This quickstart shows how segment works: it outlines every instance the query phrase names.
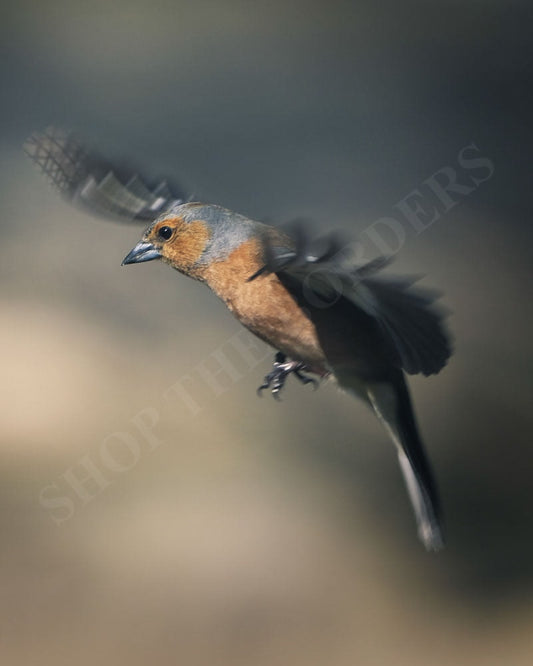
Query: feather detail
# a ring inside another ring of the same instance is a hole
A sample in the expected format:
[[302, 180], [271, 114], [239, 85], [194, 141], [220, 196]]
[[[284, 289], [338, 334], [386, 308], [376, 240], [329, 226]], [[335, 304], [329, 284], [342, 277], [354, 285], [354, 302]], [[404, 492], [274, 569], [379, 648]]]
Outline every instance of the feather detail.
[[396, 446], [400, 467], [415, 514], [419, 536], [427, 550], [440, 550], [444, 543], [440, 505], [433, 476], [419, 436], [407, 387], [402, 376], [398, 376], [394, 382], [367, 385], [367, 397], [377, 416], [389, 433]]
[[300, 284], [311, 305], [316, 304], [318, 298], [325, 308], [342, 298], [372, 317], [377, 323], [392, 362], [410, 374], [420, 373], [427, 375], [439, 372], [446, 363], [451, 354], [450, 338], [443, 323], [445, 311], [434, 304], [439, 293], [412, 286], [419, 278], [401, 278], [378, 275], [391, 261], [391, 257], [379, 257], [362, 266], [355, 266], [350, 261], [349, 246], [341, 243], [340, 237], [334, 234], [311, 241], [300, 229], [286, 245], [264, 238], [264, 265], [251, 276], [249, 280], [270, 272], [289, 276]]
[[184, 195], [179, 188], [169, 186], [167, 180], [162, 180], [152, 186], [130, 167], [120, 167], [113, 165], [79, 141], [73, 133], [51, 127], [42, 132], [32, 134], [24, 144], [24, 150], [51, 183], [67, 201], [97, 216], [108, 218], [123, 222], [138, 222], [147, 223], [155, 220], [162, 214], [183, 202]]

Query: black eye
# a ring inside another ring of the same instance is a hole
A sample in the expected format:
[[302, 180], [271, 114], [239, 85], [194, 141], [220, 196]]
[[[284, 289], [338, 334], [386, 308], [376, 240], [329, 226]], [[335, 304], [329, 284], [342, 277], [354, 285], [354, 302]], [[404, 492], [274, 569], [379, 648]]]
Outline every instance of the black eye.
[[158, 231], [158, 235], [160, 239], [167, 240], [172, 236], [173, 231], [171, 227], [167, 226], [162, 226]]

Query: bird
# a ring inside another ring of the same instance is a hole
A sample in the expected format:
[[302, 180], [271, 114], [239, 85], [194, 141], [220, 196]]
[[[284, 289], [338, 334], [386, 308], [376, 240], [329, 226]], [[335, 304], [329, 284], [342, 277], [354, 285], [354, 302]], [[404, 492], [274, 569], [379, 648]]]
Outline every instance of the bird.
[[447, 313], [435, 304], [440, 293], [419, 287], [414, 278], [390, 276], [382, 272], [392, 258], [382, 256], [360, 266], [352, 262], [343, 239], [335, 232], [314, 239], [300, 222], [282, 227], [256, 221], [218, 205], [191, 201], [177, 184], [165, 179], [152, 183], [131, 167], [114, 164], [91, 149], [72, 132], [52, 127], [30, 135], [23, 148], [65, 200], [95, 215], [123, 222], [140, 222], [147, 225], [139, 241], [124, 258], [122, 266], [160, 260], [182, 274], [207, 285], [244, 327], [273, 348], [275, 353], [272, 369], [263, 379], [258, 392], [268, 389], [278, 399], [288, 376], [292, 375], [303, 383], [315, 385], [324, 378], [335, 381], [342, 390], [363, 401], [374, 412], [394, 444], [415, 517], [419, 538], [428, 551], [439, 551], [444, 545], [443, 519], [436, 483], [420, 436], [405, 375], [439, 373], [452, 354], [451, 337], [443, 321]]

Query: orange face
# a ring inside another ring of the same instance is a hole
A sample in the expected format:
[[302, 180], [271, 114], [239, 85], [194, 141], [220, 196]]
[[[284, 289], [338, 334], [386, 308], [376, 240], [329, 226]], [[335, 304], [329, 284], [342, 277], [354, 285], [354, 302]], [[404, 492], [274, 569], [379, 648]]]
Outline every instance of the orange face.
[[140, 243], [124, 258], [123, 264], [136, 263], [157, 259], [161, 259], [182, 273], [196, 277], [200, 277], [197, 262], [205, 249], [210, 237], [210, 231], [203, 220], [194, 220], [190, 222], [185, 222], [182, 217], [177, 216], [162, 220], [149, 227]]
[[174, 217], [160, 222], [153, 226], [148, 235], [148, 240], [159, 248], [162, 259], [178, 270], [189, 273], [198, 261], [210, 238], [209, 229], [203, 220], [195, 220], [191, 222], [185, 222], [181, 217]]

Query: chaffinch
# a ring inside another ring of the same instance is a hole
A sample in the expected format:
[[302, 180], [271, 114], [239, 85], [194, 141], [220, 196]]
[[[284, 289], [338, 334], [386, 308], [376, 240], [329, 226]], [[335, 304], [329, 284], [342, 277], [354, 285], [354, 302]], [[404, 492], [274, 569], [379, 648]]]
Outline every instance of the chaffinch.
[[130, 170], [118, 169], [79, 142], [74, 135], [52, 128], [29, 137], [24, 149], [67, 200], [98, 215], [124, 221], [140, 221], [149, 224], [138, 243], [124, 259], [123, 265], [160, 259], [187, 276], [206, 284], [227, 306], [237, 319], [247, 328], [277, 351], [273, 367], [259, 389], [270, 389], [276, 398], [290, 373], [305, 383], [317, 381], [308, 375], [333, 378], [340, 387], [368, 404], [393, 439], [416, 518], [419, 536], [428, 550], [438, 550], [443, 544], [441, 516], [434, 479], [420, 439], [404, 373], [429, 375], [440, 371], [452, 352], [441, 314], [434, 304], [435, 295], [411, 286], [413, 280], [383, 277], [379, 272], [388, 261], [380, 259], [358, 267], [348, 264], [339, 239], [333, 236], [312, 243], [300, 226], [289, 232], [253, 220], [216, 205], [185, 201], [182, 192], [165, 180], [152, 186]]

